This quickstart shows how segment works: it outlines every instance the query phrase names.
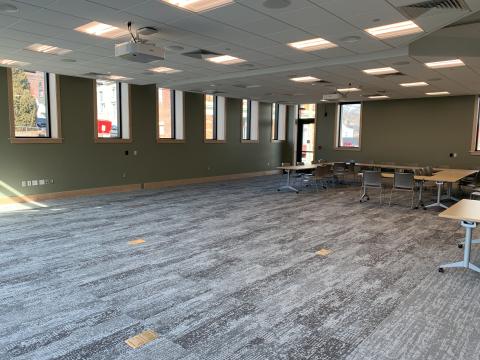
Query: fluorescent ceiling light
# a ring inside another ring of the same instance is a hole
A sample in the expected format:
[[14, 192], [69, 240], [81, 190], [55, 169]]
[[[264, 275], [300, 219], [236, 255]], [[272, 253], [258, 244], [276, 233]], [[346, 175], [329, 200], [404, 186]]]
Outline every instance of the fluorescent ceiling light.
[[447, 68], [454, 67], [465, 66], [465, 64], [462, 60], [458, 59], [451, 59], [453, 60], [449, 60], [433, 62], [425, 63], [426, 66], [433, 69]]
[[410, 83], [401, 83], [400, 86], [407, 87], [417, 87], [428, 86], [429, 84], [425, 82], [414, 82]]
[[391, 67], [384, 67], [382, 68], [376, 68], [361, 70], [365, 73], [371, 75], [381, 75], [394, 74], [399, 72], [395, 69]]
[[367, 98], [372, 99], [387, 99], [390, 97], [386, 95], [373, 95], [375, 96], [370, 96]]
[[74, 30], [91, 35], [107, 38], [113, 39], [122, 36], [127, 35], [128, 31], [114, 26], [95, 21], [91, 22], [76, 28]]
[[157, 73], [161, 73], [170, 74], [180, 72], [183, 70], [179, 70], [167, 67], [158, 67], [149, 69], [151, 71]]
[[37, 52], [50, 54], [57, 55], [63, 55], [68, 53], [72, 51], [73, 50], [65, 49], [49, 45], [47, 45], [35, 43], [25, 48], [28, 50]]
[[329, 41], [322, 38], [315, 38], [313, 39], [289, 43], [288, 46], [301, 50], [306, 51], [313, 51], [337, 47], [337, 45]]
[[356, 92], [361, 91], [361, 89], [353, 87], [349, 88], [341, 88], [337, 89], [337, 92], [343, 93], [350, 92]]
[[447, 95], [451, 94], [447, 91], [441, 91], [437, 92], [427, 92], [426, 95], [433, 96], [443, 95]]
[[165, 2], [178, 7], [195, 12], [201, 12], [211, 10], [223, 6], [233, 3], [233, 0], [162, 0]]
[[219, 64], [230, 65], [245, 62], [246, 60], [232, 56], [228, 55], [219, 55], [221, 56], [216, 56], [207, 58], [206, 60], [214, 63]]
[[410, 20], [406, 21], [382, 26], [366, 29], [364, 30], [371, 35], [380, 39], [384, 39], [403, 36], [418, 33], [424, 31], [420, 27]]
[[105, 77], [110, 80], [117, 81], [131, 80], [133, 78], [130, 78], [118, 75], [109, 75]]
[[303, 82], [306, 83], [320, 81], [320, 79], [312, 76], [305, 76], [301, 77], [298, 77], [290, 78], [291, 81], [299, 82]]
[[30, 63], [15, 60], [5, 59], [0, 59], [0, 65], [13, 66], [25, 66], [29, 64]]

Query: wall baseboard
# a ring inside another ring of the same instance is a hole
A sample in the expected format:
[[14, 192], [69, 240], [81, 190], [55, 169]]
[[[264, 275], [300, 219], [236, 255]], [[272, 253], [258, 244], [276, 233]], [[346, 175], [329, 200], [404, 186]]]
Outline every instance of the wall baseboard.
[[49, 193], [31, 195], [11, 196], [4, 196], [0, 197], [0, 204], [30, 203], [48, 200], [82, 196], [97, 195], [110, 194], [108, 193], [128, 192], [138, 190], [142, 188], [141, 184], [129, 184], [125, 185], [104, 187], [84, 189], [75, 190], [59, 192]]
[[144, 189], [155, 189], [169, 187], [206, 183], [212, 182], [225, 181], [237, 180], [255, 177], [272, 175], [279, 174], [279, 170], [267, 170], [269, 171], [264, 171], [244, 173], [233, 174], [216, 176], [195, 178], [181, 179], [170, 180], [155, 182], [144, 183]]
[[41, 201], [66, 198], [84, 196], [101, 195], [122, 192], [127, 192], [144, 189], [155, 189], [178, 186], [213, 182], [237, 180], [255, 177], [279, 174], [279, 170], [264, 171], [244, 173], [216, 176], [196, 178], [170, 180], [155, 182], [150, 182], [142, 184], [133, 184], [75, 190], [42, 194], [13, 196], [0, 196], [0, 205], [20, 203], [32, 203]]

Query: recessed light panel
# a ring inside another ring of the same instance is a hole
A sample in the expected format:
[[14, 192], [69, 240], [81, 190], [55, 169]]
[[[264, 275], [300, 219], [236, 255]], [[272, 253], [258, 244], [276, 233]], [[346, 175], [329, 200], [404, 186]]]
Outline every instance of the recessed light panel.
[[387, 25], [366, 29], [364, 30], [371, 35], [379, 39], [385, 39], [403, 36], [409, 35], [421, 32], [424, 30], [417, 25], [413, 21], [409, 20], [410, 21], [406, 21]]
[[288, 46], [304, 51], [313, 51], [337, 47], [337, 45], [329, 41], [322, 38], [316, 38], [312, 39], [290, 43], [289, 42]]
[[91, 35], [101, 37], [113, 39], [122, 36], [127, 35], [128, 31], [114, 26], [95, 21], [91, 22], [76, 28], [74, 30]]
[[230, 65], [245, 62], [246, 60], [232, 56], [228, 55], [219, 55], [221, 56], [216, 56], [207, 58], [206, 60], [217, 64]]
[[440, 91], [438, 92], [427, 92], [426, 95], [433, 96], [447, 95], [451, 94], [447, 91]]
[[312, 76], [304, 76], [302, 77], [294, 77], [289, 79], [292, 81], [297, 82], [301, 82], [308, 83], [313, 82], [320, 81], [320, 79]]
[[370, 96], [367, 98], [372, 99], [387, 99], [390, 97], [386, 95], [373, 95], [375, 96]]
[[371, 75], [381, 75], [394, 74], [399, 72], [395, 69], [391, 67], [384, 67], [382, 68], [378, 68], [366, 69], [362, 71], [365, 73]]
[[361, 89], [353, 87], [349, 87], [351, 88], [341, 88], [337, 89], [337, 92], [344, 93], [352, 92], [356, 92], [361, 91]]
[[118, 75], [108, 75], [106, 78], [110, 80], [117, 81], [121, 81], [130, 80], [133, 78], [130, 78]]
[[400, 86], [407, 87], [417, 87], [428, 86], [429, 84], [425, 82], [414, 82], [410, 83], [401, 83]]
[[433, 69], [447, 68], [454, 67], [465, 66], [465, 64], [462, 60], [458, 59], [451, 59], [453, 60], [449, 60], [433, 62], [425, 63], [426, 66]]
[[73, 50], [65, 49], [49, 45], [40, 44], [36, 43], [25, 48], [28, 50], [43, 53], [55, 55], [63, 55], [68, 53], [72, 51]]
[[167, 67], [155, 67], [157, 68], [148, 69], [151, 71], [157, 73], [171, 74], [174, 73], [180, 72], [183, 70], [179, 70]]
[[11, 66], [25, 66], [29, 64], [30, 63], [15, 60], [7, 59], [0, 59], [0, 65]]
[[170, 4], [190, 11], [197, 12], [201, 12], [211, 10], [223, 6], [233, 3], [233, 0], [161, 0]]

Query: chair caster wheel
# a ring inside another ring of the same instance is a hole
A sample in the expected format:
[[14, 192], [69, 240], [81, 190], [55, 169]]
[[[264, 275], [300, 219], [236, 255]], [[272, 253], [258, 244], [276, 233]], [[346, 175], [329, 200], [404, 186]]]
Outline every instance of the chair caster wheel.
[[298, 190], [296, 193], [297, 194], [299, 194]]
[[444, 273], [444, 269], [443, 268], [439, 268], [438, 270], [440, 273]]
[[462, 249], [463, 248], [463, 244], [458, 244], [458, 246], [457, 244], [458, 248]]

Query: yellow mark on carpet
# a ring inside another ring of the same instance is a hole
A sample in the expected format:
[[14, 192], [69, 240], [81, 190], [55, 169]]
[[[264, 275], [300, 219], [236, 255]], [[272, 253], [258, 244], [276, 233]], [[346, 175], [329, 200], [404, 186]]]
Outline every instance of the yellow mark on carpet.
[[153, 330], [146, 330], [126, 340], [125, 341], [126, 344], [132, 348], [135, 349], [145, 345], [158, 338], [158, 334]]
[[327, 256], [332, 253], [332, 250], [321, 248], [323, 249], [321, 249], [315, 253], [316, 255], [323, 256]]
[[141, 239], [138, 239], [134, 240], [128, 241], [128, 244], [131, 245], [136, 245], [140, 244], [145, 243], [145, 240]]

